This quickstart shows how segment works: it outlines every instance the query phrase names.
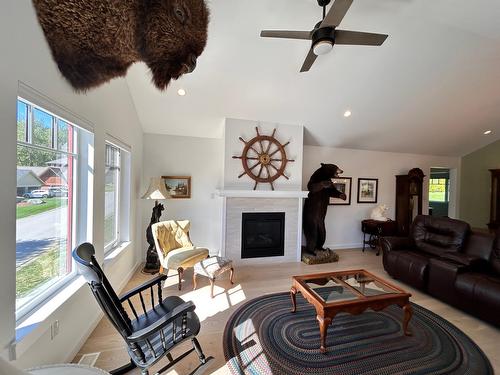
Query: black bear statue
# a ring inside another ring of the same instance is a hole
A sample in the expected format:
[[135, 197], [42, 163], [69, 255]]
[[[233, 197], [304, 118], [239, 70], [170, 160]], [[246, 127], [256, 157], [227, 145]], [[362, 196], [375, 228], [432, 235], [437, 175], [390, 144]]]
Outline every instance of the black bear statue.
[[303, 213], [303, 229], [306, 240], [305, 252], [314, 256], [317, 250], [327, 250], [323, 248], [326, 237], [325, 219], [330, 198], [333, 197], [345, 200], [347, 195], [335, 188], [332, 179], [338, 177], [343, 171], [337, 165], [321, 163], [321, 167], [312, 174], [307, 186], [309, 192], [304, 204]]

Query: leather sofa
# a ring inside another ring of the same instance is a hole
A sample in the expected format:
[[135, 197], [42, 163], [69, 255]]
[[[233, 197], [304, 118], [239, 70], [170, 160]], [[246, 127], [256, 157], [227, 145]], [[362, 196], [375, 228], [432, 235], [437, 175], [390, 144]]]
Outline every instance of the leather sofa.
[[419, 215], [415, 218], [408, 238], [398, 237], [386, 237], [381, 239], [384, 269], [392, 276], [443, 301], [479, 317], [500, 327], [500, 236], [472, 230], [466, 222], [448, 218]]

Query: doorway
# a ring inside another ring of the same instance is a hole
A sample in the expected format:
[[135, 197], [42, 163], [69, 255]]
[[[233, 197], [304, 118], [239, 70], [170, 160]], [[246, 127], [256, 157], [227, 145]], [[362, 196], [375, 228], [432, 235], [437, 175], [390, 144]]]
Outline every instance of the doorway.
[[450, 169], [446, 168], [431, 168], [429, 180], [429, 215], [436, 216], [447, 217], [449, 216], [450, 200]]

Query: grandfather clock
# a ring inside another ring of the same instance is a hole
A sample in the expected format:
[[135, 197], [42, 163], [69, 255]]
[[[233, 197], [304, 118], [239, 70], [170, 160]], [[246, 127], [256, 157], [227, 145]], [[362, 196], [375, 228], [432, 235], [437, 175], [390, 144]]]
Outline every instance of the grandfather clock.
[[425, 176], [422, 170], [418, 168], [414, 168], [406, 175], [396, 175], [396, 219], [398, 235], [403, 236], [408, 236], [410, 226], [416, 216], [422, 214], [423, 186], [423, 181]]
[[488, 224], [489, 230], [494, 231], [500, 228], [500, 169], [491, 169], [491, 191], [490, 214], [490, 221]]

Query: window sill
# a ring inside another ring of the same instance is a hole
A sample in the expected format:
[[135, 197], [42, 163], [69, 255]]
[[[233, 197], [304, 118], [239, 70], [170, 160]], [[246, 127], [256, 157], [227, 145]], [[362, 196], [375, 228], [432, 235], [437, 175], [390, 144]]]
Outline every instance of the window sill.
[[126, 241], [118, 244], [113, 248], [109, 250], [109, 252], [105, 255], [103, 267], [106, 268], [110, 266], [115, 263], [120, 256], [131, 246], [132, 242], [130, 241]]

